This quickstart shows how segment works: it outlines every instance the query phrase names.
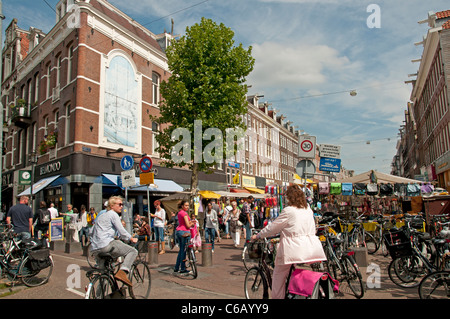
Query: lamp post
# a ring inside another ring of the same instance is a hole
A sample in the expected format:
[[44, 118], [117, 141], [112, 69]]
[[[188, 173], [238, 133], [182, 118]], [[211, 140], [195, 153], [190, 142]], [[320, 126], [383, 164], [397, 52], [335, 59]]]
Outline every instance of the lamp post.
[[32, 210], [34, 208], [33, 199], [33, 190], [34, 176], [35, 166], [37, 162], [38, 157], [36, 152], [34, 151], [29, 154], [29, 157], [30, 155], [29, 161], [32, 167], [31, 170], [31, 185], [30, 190], [31, 202], [31, 206]]

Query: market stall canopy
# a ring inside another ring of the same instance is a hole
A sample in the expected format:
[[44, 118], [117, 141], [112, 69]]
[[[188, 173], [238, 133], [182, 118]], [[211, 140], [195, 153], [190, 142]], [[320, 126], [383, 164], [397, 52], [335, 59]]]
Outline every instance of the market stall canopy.
[[[173, 194], [172, 194], [163, 198], [159, 199], [162, 203], [166, 213], [174, 213], [178, 212], [178, 203], [182, 200], [189, 200], [190, 196], [190, 192], [178, 192]], [[170, 218], [170, 215], [168, 215], [168, 218]]]
[[211, 191], [201, 190], [203, 191], [199, 191], [199, 195], [203, 197], [203, 198], [210, 199], [218, 199], [222, 196], [221, 195]]
[[257, 199], [260, 199], [265, 198], [265, 194], [251, 194], [247, 192], [233, 192], [221, 191], [217, 191], [215, 192], [223, 197], [240, 198], [247, 198], [248, 196], [252, 196]]
[[261, 190], [257, 188], [251, 187], [246, 187], [244, 188], [252, 193], [260, 194], [264, 194], [265, 193], [264, 190]]
[[373, 183], [375, 178], [377, 184], [385, 184], [390, 183], [394, 184], [396, 183], [401, 184], [405, 184], [412, 183], [419, 184], [424, 183], [423, 181], [412, 179], [401, 177], [380, 172], [371, 170], [361, 174], [351, 177], [336, 181], [336, 183], [367, 183], [365, 184]]

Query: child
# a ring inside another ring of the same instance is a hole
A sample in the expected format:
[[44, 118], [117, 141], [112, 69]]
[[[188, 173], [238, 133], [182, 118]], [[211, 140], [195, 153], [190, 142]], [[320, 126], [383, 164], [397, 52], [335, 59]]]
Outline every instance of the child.
[[194, 226], [190, 228], [191, 235], [191, 239], [194, 246], [194, 249], [195, 253], [198, 253], [198, 248], [201, 247], [201, 238], [200, 234], [198, 230], [199, 226], [199, 223], [197, 219], [196, 218], [195, 213], [191, 213], [191, 217], [190, 215], [191, 220], [194, 224]]

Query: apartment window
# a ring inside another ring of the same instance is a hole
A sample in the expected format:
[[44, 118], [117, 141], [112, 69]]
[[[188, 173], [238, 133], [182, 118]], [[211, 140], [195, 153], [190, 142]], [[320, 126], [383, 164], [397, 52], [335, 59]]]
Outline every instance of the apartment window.
[[32, 124], [32, 152], [35, 152], [37, 149], [37, 127], [36, 122]]
[[67, 84], [69, 84], [71, 82], [72, 78], [72, 70], [73, 52], [73, 46], [70, 46], [68, 49], [68, 56], [67, 73]]
[[62, 62], [61, 54], [57, 57], [56, 74], [56, 85], [57, 87], [60, 86], [60, 82], [61, 68], [61, 60]]
[[152, 100], [153, 104], [157, 105], [159, 104], [160, 86], [160, 77], [157, 73], [153, 72], [152, 75], [152, 90], [153, 96]]
[[71, 108], [70, 104], [66, 104], [65, 109], [65, 125], [64, 144], [67, 145], [69, 144], [70, 125], [70, 108]]
[[47, 66], [46, 71], [47, 69], [46, 80], [46, 86], [47, 84], [46, 91], [46, 98], [48, 99], [51, 95], [51, 85], [50, 81], [51, 71], [51, 65], [50, 62]]
[[159, 124], [155, 122], [152, 122], [152, 154], [154, 155], [158, 155], [158, 153], [156, 150], [159, 145], [158, 144], [156, 137], [159, 131]]
[[22, 163], [23, 151], [24, 139], [24, 135], [23, 130], [20, 130], [18, 133], [18, 151], [19, 149], [18, 156], [18, 164]]
[[33, 103], [37, 103], [39, 99], [39, 73], [36, 73], [34, 77], [34, 82], [35, 86], [34, 88], [35, 90], [34, 94], [34, 98]]

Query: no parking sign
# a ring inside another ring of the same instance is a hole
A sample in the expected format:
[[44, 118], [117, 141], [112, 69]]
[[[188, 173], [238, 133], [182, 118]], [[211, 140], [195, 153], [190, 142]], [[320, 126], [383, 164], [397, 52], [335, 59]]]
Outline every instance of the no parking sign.
[[299, 137], [298, 152], [298, 156], [301, 158], [315, 158], [316, 140], [316, 136], [300, 135]]

